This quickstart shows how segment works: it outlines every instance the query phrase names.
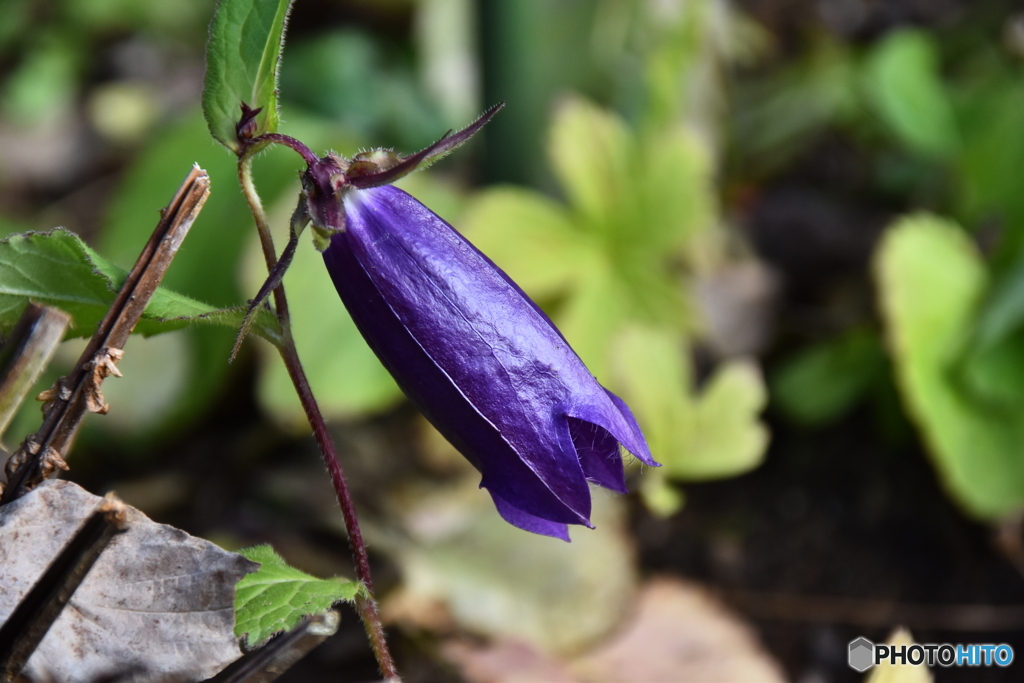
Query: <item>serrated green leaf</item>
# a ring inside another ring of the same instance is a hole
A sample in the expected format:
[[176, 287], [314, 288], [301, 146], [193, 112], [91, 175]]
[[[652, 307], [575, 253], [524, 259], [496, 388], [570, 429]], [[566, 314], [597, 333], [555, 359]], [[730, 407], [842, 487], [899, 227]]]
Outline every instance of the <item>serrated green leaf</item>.
[[[30, 300], [52, 305], [72, 315], [71, 336], [90, 336], [113, 301], [128, 274], [91, 250], [74, 234], [61, 228], [45, 233], [29, 233], [12, 235], [0, 242], [0, 330], [9, 330], [15, 323], [26, 303]], [[157, 288], [135, 331], [146, 336], [181, 328], [197, 321], [234, 325], [242, 319], [240, 309], [220, 310], [163, 288]], [[279, 333], [276, 322], [264, 315], [259, 324], [261, 334], [276, 340]]]
[[268, 544], [238, 551], [248, 559], [260, 563], [259, 570], [242, 578], [236, 585], [235, 610], [235, 635], [245, 638], [249, 647], [255, 647], [276, 633], [293, 628], [304, 616], [322, 613], [339, 601], [353, 601], [363, 590], [362, 585], [355, 581], [348, 582], [338, 579], [319, 579], [287, 565], [283, 559]]
[[958, 148], [959, 138], [952, 106], [939, 73], [938, 46], [927, 32], [915, 30], [903, 30], [892, 33], [882, 41], [868, 60], [864, 77], [864, 84], [871, 101], [879, 114], [895, 135], [909, 148], [928, 155], [939, 156], [946, 155]]
[[240, 116], [242, 102], [254, 109], [263, 109], [256, 117], [256, 135], [276, 131], [279, 121], [277, 97], [277, 78], [285, 28], [292, 0], [220, 0], [211, 23], [206, 55], [207, 67], [202, 101], [204, 114], [212, 136], [237, 154], [239, 149], [235, 128]]
[[731, 361], [719, 368], [698, 395], [693, 389], [689, 359], [684, 355], [688, 346], [678, 333], [631, 325], [616, 338], [614, 351], [615, 387], [631, 407], [643, 429], [655, 457], [663, 467], [649, 474], [677, 479], [700, 480], [731, 476], [750, 470], [760, 463], [767, 445], [768, 433], [758, 416], [766, 404], [767, 394], [759, 371], [753, 363], [746, 361]]
[[574, 229], [569, 212], [561, 205], [534, 191], [511, 187], [502, 187], [488, 190], [478, 194], [459, 222], [458, 228], [474, 245], [490, 257], [533, 297], [542, 301], [565, 292], [577, 278], [583, 261], [595, 258], [588, 236]]
[[887, 336], [902, 399], [919, 430], [949, 491], [971, 514], [990, 519], [1024, 505], [1024, 420], [1020, 419], [1020, 405], [1013, 411], [981, 394], [965, 380], [964, 365], [976, 313], [989, 283], [983, 260], [966, 234], [954, 223], [934, 216], [923, 214], [902, 218], [884, 235], [874, 264]]

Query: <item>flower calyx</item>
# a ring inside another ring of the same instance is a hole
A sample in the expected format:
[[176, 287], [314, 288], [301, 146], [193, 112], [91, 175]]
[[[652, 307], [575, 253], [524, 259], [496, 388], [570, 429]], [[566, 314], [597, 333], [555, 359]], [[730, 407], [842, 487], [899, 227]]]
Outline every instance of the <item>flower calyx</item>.
[[380, 148], [357, 153], [350, 160], [332, 153], [310, 163], [302, 178], [304, 201], [311, 222], [315, 247], [322, 252], [328, 247], [332, 235], [345, 230], [344, 195], [349, 189], [366, 189], [390, 184], [414, 171], [428, 166], [466, 142], [482, 128], [505, 104], [499, 103], [486, 111], [473, 123], [458, 132], [450, 131], [433, 144], [416, 153], [403, 157], [388, 149]]

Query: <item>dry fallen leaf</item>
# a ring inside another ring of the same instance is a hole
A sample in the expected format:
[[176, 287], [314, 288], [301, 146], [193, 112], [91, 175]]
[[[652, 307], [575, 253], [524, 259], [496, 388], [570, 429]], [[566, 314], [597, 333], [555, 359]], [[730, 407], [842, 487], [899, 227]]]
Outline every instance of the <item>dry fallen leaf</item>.
[[488, 496], [479, 489], [477, 476], [455, 488], [406, 492], [400, 523], [407, 532], [400, 541], [382, 538], [371, 526], [367, 529], [376, 546], [388, 546], [403, 571], [403, 588], [384, 603], [385, 620], [420, 626], [441, 626], [447, 622], [474, 633], [500, 638], [516, 638], [555, 653], [579, 652], [614, 629], [627, 611], [636, 587], [635, 553], [625, 529], [625, 505], [609, 493], [594, 489], [593, 530], [573, 528], [571, 543], [527, 533], [502, 521]]
[[762, 648], [751, 628], [698, 585], [673, 578], [660, 578], [648, 582], [641, 593], [633, 619], [616, 635], [598, 648], [571, 663], [581, 681], [613, 683], [639, 682], [652, 683], [683, 681], [701, 681], [707, 683], [782, 683], [785, 679], [780, 668]]
[[473, 683], [656, 683], [674, 683], [680, 681], [699, 681], [703, 683], [782, 683], [785, 679], [780, 668], [761, 647], [750, 628], [698, 586], [676, 579], [654, 579], [644, 586], [633, 613], [613, 636], [579, 657], [559, 659], [521, 641], [498, 639], [483, 647], [453, 638], [442, 649], [444, 656], [456, 665], [463, 676]]
[[[67, 683], [87, 682], [117, 672], [135, 672], [127, 679], [135, 683], [160, 680], [194, 681], [210, 677], [241, 655], [234, 632], [234, 585], [245, 574], [254, 571], [259, 565], [175, 528], [153, 522], [135, 508], [128, 508], [128, 531], [115, 537], [82, 583], [27, 664], [26, 673], [36, 680], [54, 679]], [[101, 498], [68, 481], [49, 481], [0, 510], [0, 622], [4, 621]]]

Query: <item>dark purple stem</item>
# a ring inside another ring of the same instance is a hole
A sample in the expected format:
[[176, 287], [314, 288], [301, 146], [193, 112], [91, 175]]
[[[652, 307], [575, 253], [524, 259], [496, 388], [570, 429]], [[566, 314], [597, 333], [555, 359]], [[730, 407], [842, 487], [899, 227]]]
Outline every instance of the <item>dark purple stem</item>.
[[[366, 587], [366, 595], [357, 597], [356, 604], [382, 674], [389, 681], [399, 680], [392, 658], [388, 649], [373, 593], [372, 581], [368, 556], [362, 537], [352, 498], [325, 421], [309, 385], [298, 355], [291, 332], [289, 311], [283, 283], [274, 288], [275, 305], [282, 330], [282, 342], [278, 348], [302, 405], [332, 480], [348, 533], [358, 580]], [[268, 271], [272, 273], [277, 263], [277, 259], [266, 215], [252, 181], [250, 144], [239, 158], [238, 175], [241, 186], [256, 223]], [[315, 158], [303, 144], [287, 136], [268, 134], [254, 140], [280, 137], [290, 139]]]
[[245, 158], [249, 149], [261, 143], [272, 143], [285, 145], [300, 154], [308, 165], [316, 163], [318, 157], [302, 142], [290, 136], [277, 133], [267, 133], [245, 141], [245, 145], [239, 156]]
[[280, 347], [281, 354], [314, 434], [335, 489], [342, 512], [355, 562], [357, 576], [366, 588], [368, 595], [358, 597], [356, 605], [362, 619], [383, 676], [390, 681], [399, 678], [387, 647], [383, 630], [373, 593], [373, 589], [368, 555], [361, 534], [353, 502], [328, 429], [309, 385], [290, 334], [286, 334], [286, 344]]

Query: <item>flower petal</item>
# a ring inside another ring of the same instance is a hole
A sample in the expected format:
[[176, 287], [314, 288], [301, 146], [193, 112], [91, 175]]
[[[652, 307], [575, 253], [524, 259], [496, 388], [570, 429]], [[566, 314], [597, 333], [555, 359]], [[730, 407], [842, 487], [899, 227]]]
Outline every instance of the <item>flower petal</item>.
[[514, 526], [538, 534], [558, 538], [567, 542], [571, 542], [566, 524], [555, 523], [523, 512], [489, 490], [497, 510], [503, 519]]
[[604, 428], [592, 423], [569, 417], [567, 419], [572, 440], [580, 460], [581, 465], [588, 479], [602, 486], [621, 493], [627, 493], [623, 461], [620, 454], [618, 441]]
[[339, 293], [368, 342], [412, 400], [437, 427], [483, 473], [483, 485], [525, 513], [560, 523], [589, 523], [590, 495], [583, 470], [567, 432], [561, 407], [579, 401], [605, 403], [618, 416], [600, 386], [545, 316], [499, 269], [431, 211], [399, 189], [388, 186], [348, 192], [345, 199], [348, 230], [335, 236], [324, 258]]
[[628, 406], [618, 396], [602, 387], [603, 394], [600, 399], [588, 404], [578, 404], [566, 410], [567, 417], [574, 418], [600, 426], [606, 430], [633, 455], [646, 464], [653, 466], [661, 466], [652, 458], [645, 438]]

